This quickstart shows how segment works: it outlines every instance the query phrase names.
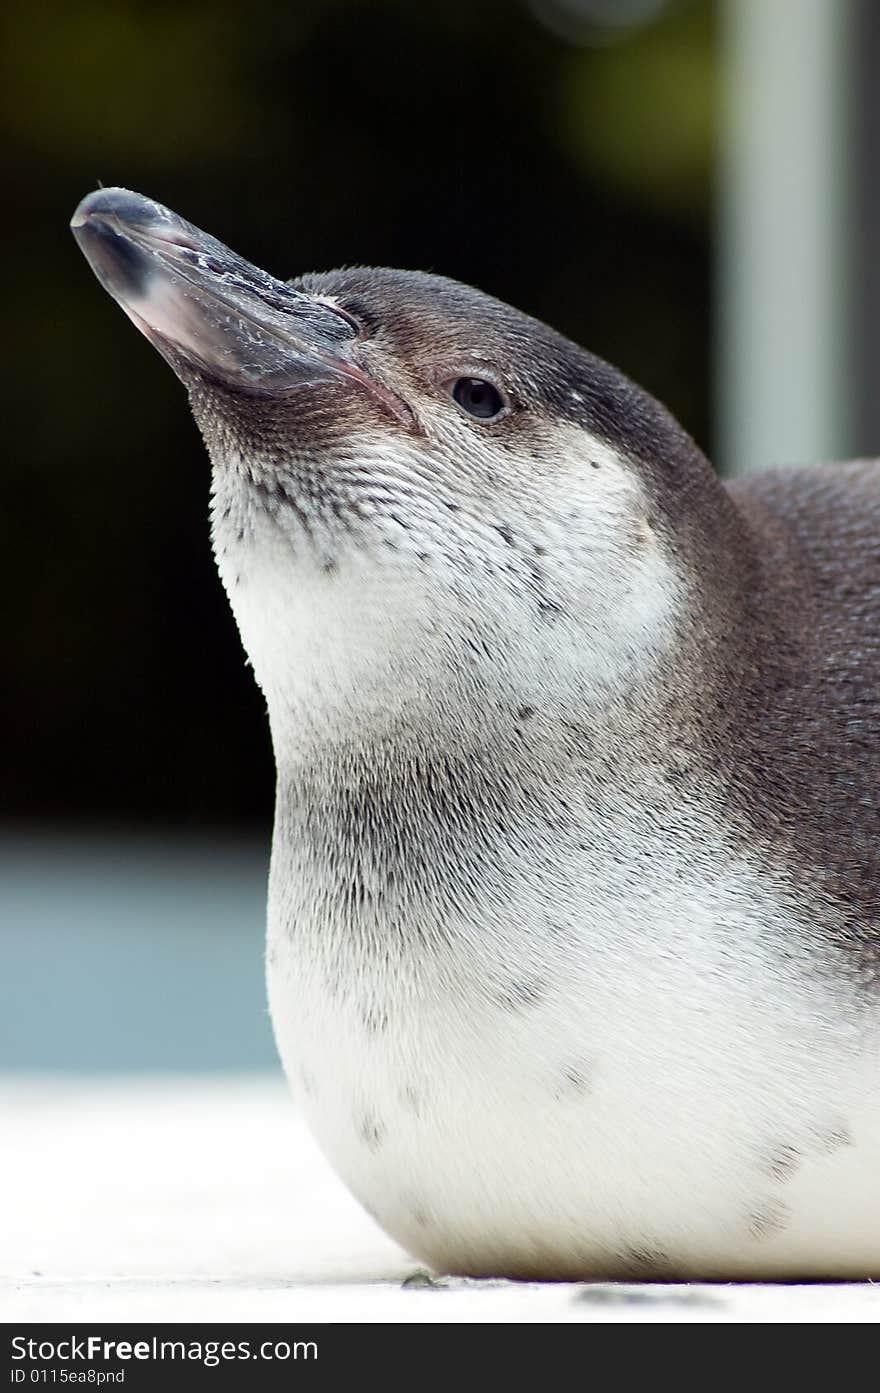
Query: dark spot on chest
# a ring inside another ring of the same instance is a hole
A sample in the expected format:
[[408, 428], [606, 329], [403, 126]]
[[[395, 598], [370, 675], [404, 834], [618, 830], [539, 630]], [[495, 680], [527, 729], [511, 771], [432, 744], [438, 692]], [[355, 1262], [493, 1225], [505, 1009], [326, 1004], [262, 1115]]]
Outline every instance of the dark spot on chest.
[[372, 1003], [361, 1011], [361, 1017], [364, 1028], [368, 1035], [375, 1036], [383, 1033], [387, 1030], [389, 1023], [388, 1011]]
[[771, 1238], [784, 1231], [790, 1221], [791, 1212], [788, 1206], [780, 1201], [771, 1198], [764, 1201], [752, 1212], [749, 1222], [749, 1230], [753, 1238], [760, 1240]]
[[674, 1271], [674, 1265], [666, 1253], [656, 1245], [649, 1243], [637, 1243], [626, 1247], [620, 1253], [621, 1264], [634, 1276], [644, 1279], [654, 1279]]
[[421, 1093], [413, 1084], [407, 1084], [400, 1091], [398, 1096], [401, 1104], [405, 1111], [416, 1117], [420, 1116], [422, 1109], [423, 1098]]
[[800, 1167], [802, 1158], [800, 1152], [796, 1147], [788, 1145], [782, 1145], [771, 1151], [766, 1159], [766, 1170], [773, 1179], [780, 1182], [788, 1180]]
[[554, 1096], [560, 1101], [582, 1097], [592, 1092], [591, 1070], [585, 1061], [577, 1061], [564, 1066], [556, 1077], [554, 1083]]
[[411, 1210], [411, 1215], [414, 1223], [420, 1228], [425, 1229], [431, 1226], [432, 1220], [430, 1213], [424, 1205], [415, 1205]]
[[357, 1122], [357, 1129], [358, 1137], [372, 1153], [376, 1153], [382, 1146], [386, 1132], [384, 1124], [371, 1112], [366, 1112], [361, 1115]]
[[502, 1008], [513, 1013], [529, 1009], [541, 1003], [545, 997], [546, 985], [542, 980], [535, 978], [515, 980], [499, 993], [497, 999]]
[[821, 1156], [829, 1156], [844, 1148], [854, 1145], [854, 1141], [848, 1125], [844, 1122], [840, 1122], [818, 1132], [816, 1140], [817, 1153]]

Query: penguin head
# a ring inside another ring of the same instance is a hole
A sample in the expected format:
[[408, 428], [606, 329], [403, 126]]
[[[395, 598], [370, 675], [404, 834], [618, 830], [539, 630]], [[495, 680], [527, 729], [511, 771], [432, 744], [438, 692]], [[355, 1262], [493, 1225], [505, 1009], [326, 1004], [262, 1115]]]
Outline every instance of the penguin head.
[[213, 463], [212, 530], [218, 567], [258, 680], [267, 696], [276, 744], [285, 743], [291, 718], [302, 739], [364, 719], [392, 725], [429, 696], [454, 724], [463, 710], [480, 710], [491, 725], [501, 703], [520, 709], [614, 701], [669, 664], [684, 597], [680, 557], [692, 500], [713, 487], [711, 472], [692, 442], [659, 404], [612, 368], [538, 321], [473, 288], [421, 272], [354, 268], [279, 282], [160, 205], [124, 190], [102, 190], [83, 201], [73, 221], [74, 232], [98, 277], [183, 380]]

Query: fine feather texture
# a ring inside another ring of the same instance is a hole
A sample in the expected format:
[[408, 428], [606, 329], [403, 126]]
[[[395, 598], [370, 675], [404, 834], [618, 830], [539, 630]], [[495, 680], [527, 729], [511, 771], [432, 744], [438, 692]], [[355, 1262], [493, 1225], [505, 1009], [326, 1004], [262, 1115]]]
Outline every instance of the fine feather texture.
[[[766, 474], [722, 487], [690, 438], [661, 406], [623, 376], [543, 325], [470, 288], [419, 273], [354, 268], [280, 286], [211, 240], [209, 268], [196, 229], [137, 196], [106, 190], [78, 214], [80, 233], [112, 203], [113, 235], [100, 243], [100, 277], [125, 307], [136, 267], [137, 318], [184, 381], [213, 462], [212, 529], [217, 565], [268, 709], [279, 777], [270, 881], [267, 972], [272, 1019], [286, 1072], [327, 1155], [364, 1205], [410, 1251], [446, 1271], [528, 1277], [880, 1277], [880, 470], [873, 462]], [[469, 417], [451, 391], [458, 378], [486, 378], [504, 405], [494, 420]], [[149, 231], [126, 256], [127, 283], [113, 267], [126, 222]], [[261, 383], [258, 352], [265, 341], [272, 371]]]

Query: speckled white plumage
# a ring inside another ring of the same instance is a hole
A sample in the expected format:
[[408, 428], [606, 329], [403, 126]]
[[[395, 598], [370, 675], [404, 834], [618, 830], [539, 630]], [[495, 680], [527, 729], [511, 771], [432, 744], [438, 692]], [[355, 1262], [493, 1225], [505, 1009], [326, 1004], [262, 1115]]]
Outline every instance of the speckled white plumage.
[[[605, 716], [674, 652], [679, 586], [659, 548], [647, 547], [635, 562], [622, 540], [641, 510], [625, 465], [597, 441], [559, 430], [570, 478], [593, 490], [589, 510], [569, 482], [559, 495], [581, 528], [568, 530], [550, 506], [529, 532], [552, 552], [555, 584], [584, 592], [545, 639], [520, 597], [496, 575], [481, 578], [487, 625], [508, 638], [465, 679], [448, 661], [446, 639], [463, 620], [439, 547], [426, 574], [413, 574], [410, 556], [355, 549], [329, 578], [320, 571], [321, 544], [294, 558], [282, 529], [257, 517], [237, 544], [217, 525], [218, 561], [242, 635], [267, 700], [278, 764], [278, 803], [269, 902], [268, 983], [273, 1025], [288, 1076], [326, 1153], [357, 1196], [399, 1242], [440, 1269], [484, 1275], [860, 1276], [880, 1265], [880, 1216], [875, 1201], [880, 1152], [875, 1031], [834, 981], [825, 948], [786, 891], [725, 832], [723, 807], [711, 788], [677, 801], [640, 743], [637, 702], [628, 747], [603, 749]], [[416, 829], [435, 818], [435, 804], [420, 798], [421, 770], [446, 750], [479, 793], [496, 778], [510, 816], [487, 856], [471, 865], [472, 825], [435, 827], [419, 864], [315, 832], [332, 821], [341, 790], [362, 798], [365, 771], [388, 783], [402, 823]], [[558, 739], [548, 709], [584, 717], [592, 755]], [[529, 710], [529, 740], [485, 725], [485, 711]], [[430, 544], [433, 500], [418, 496], [420, 548]], [[238, 492], [234, 471], [218, 478], [215, 514]], [[382, 462], [375, 445], [365, 447], [363, 470], [377, 479]], [[392, 480], [414, 468], [402, 454], [383, 463]], [[481, 521], [464, 531], [467, 546], [479, 545]], [[469, 706], [468, 682], [484, 695]], [[388, 527], [382, 510], [367, 526]]]
[[100, 190], [82, 202], [71, 225], [96, 274], [185, 382], [214, 464], [213, 537], [218, 566], [269, 713], [278, 772], [267, 953], [271, 1012], [285, 1068], [331, 1161], [380, 1222], [412, 1251], [445, 1270], [511, 1276], [860, 1277], [880, 1275], [880, 832], [876, 793], [880, 767], [880, 466], [777, 473], [725, 490], [687, 434], [650, 395], [546, 326], [464, 285], [421, 273], [356, 267], [283, 285], [163, 207], [126, 190]]

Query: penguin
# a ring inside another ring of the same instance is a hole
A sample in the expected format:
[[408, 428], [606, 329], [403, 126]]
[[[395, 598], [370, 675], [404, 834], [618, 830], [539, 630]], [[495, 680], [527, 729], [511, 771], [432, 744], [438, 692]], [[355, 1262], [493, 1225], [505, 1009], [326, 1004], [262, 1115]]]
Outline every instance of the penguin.
[[733, 1280], [880, 1277], [880, 467], [874, 461], [774, 470], [723, 483], [673, 416], [619, 372], [538, 321], [462, 283], [414, 271], [352, 268], [280, 282], [161, 205], [123, 189], [90, 193], [73, 216], [73, 233], [99, 280], [182, 380], [213, 465], [212, 534], [217, 567], [268, 711], [278, 777], [268, 896], [267, 988], [275, 1036], [289, 1082], [331, 1164], [376, 1221], [412, 1254], [442, 1273], [530, 1279]]

